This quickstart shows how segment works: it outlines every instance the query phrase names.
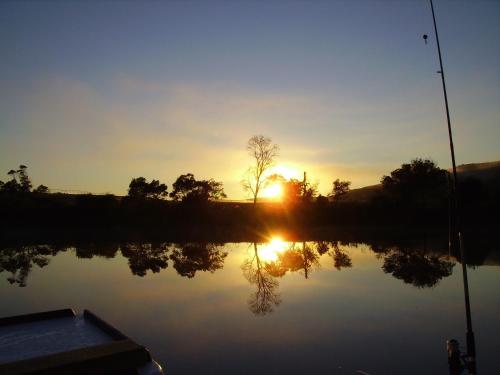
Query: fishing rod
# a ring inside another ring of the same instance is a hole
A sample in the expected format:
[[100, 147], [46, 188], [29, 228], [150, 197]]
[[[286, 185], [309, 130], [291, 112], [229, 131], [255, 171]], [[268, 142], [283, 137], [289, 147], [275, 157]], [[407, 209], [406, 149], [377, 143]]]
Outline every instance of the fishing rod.
[[[440, 69], [438, 72], [441, 77], [446, 113], [450, 152], [451, 153], [453, 177], [452, 182], [453, 198], [455, 218], [457, 237], [461, 260], [465, 303], [467, 331], [466, 336], [467, 351], [466, 358], [466, 365], [470, 375], [476, 375], [476, 354], [474, 333], [472, 327], [472, 322], [469, 292], [465, 252], [461, 227], [461, 219], [458, 192], [458, 181], [456, 168], [455, 155], [450, 116], [443, 64], [434, 8], [433, 4], [433, 0], [429, 0], [431, 9], [439, 59]], [[453, 370], [458, 371], [455, 367], [459, 364], [460, 358], [457, 340], [450, 340], [448, 343], [448, 350], [450, 369], [450, 373]], [[428, 36], [424, 33], [423, 38], [426, 45]]]

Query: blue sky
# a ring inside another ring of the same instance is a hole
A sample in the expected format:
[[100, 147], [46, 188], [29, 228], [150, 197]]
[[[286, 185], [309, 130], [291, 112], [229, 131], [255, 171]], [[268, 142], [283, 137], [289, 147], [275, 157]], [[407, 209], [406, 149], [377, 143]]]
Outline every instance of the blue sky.
[[[357, 187], [378, 183], [381, 176], [414, 157], [431, 157], [443, 168], [450, 164], [439, 70], [428, 1], [225, 1], [159, 2], [106, 1], [0, 2], [0, 172], [26, 163], [35, 184], [43, 183], [48, 187], [124, 194], [132, 177], [159, 178], [170, 186], [178, 175], [191, 171], [199, 178], [213, 178], [223, 181], [230, 198], [244, 197], [239, 181], [251, 161], [245, 152], [245, 142], [254, 134], [266, 134], [281, 146], [278, 162], [298, 172], [305, 170], [325, 194], [335, 178], [348, 179]], [[436, 1], [435, 5], [442, 46], [458, 163], [500, 160], [500, 1]], [[426, 46], [420, 36], [430, 34], [430, 42]]]

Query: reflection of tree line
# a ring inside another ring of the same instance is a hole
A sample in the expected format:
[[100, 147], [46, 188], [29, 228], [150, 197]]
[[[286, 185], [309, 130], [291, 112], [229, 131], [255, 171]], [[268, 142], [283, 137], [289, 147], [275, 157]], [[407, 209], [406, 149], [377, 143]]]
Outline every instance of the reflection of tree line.
[[12, 273], [7, 279], [12, 284], [17, 284], [22, 287], [27, 285], [26, 280], [34, 265], [42, 268], [49, 264], [51, 257], [62, 251], [73, 250], [78, 258], [84, 258], [89, 259], [95, 257], [114, 258], [119, 251], [127, 259], [132, 274], [143, 277], [149, 271], [156, 273], [168, 267], [168, 261], [172, 262], [174, 268], [180, 275], [190, 278], [194, 277], [197, 271], [208, 271], [213, 273], [218, 269], [222, 268], [227, 252], [223, 251], [221, 244], [209, 243], [191, 243], [173, 244], [165, 242], [152, 243], [136, 242], [131, 242], [120, 245], [115, 243], [101, 244], [88, 244], [69, 247], [62, 247], [50, 245], [5, 247], [0, 250], [0, 273], [4, 271]]
[[406, 248], [390, 248], [385, 250], [383, 255], [384, 261], [382, 268], [385, 273], [389, 273], [396, 278], [420, 288], [431, 287], [435, 286], [442, 278], [450, 276], [455, 263], [445, 259], [438, 255], [434, 254], [429, 254], [421, 250], [410, 250]]
[[10, 284], [17, 284], [21, 287], [27, 286], [27, 278], [34, 265], [36, 265], [41, 268], [45, 267], [50, 262], [49, 257], [58, 253], [59, 249], [46, 245], [39, 245], [35, 246], [7, 247], [0, 250], [0, 273], [4, 271], [12, 273], [7, 279]]
[[[192, 278], [200, 271], [212, 273], [223, 267], [227, 253], [223, 249], [223, 244], [211, 243], [188, 243], [174, 244], [166, 242], [132, 242], [119, 245], [115, 243], [78, 245], [73, 247], [49, 245], [6, 247], [0, 249], [0, 272], [12, 273], [7, 279], [10, 283], [24, 287], [27, 283], [27, 278], [34, 265], [42, 268], [49, 264], [50, 258], [60, 252], [73, 250], [78, 258], [91, 258], [96, 257], [114, 258], [119, 251], [127, 259], [131, 272], [135, 275], [143, 277], [149, 271], [156, 273], [167, 268], [169, 261], [180, 276]], [[265, 260], [260, 251], [263, 244], [253, 243], [248, 256], [242, 264], [243, 275], [256, 289], [249, 299], [249, 309], [257, 315], [264, 315], [273, 311], [281, 302], [279, 291], [279, 279], [289, 273], [299, 272], [307, 280], [313, 271], [319, 267], [319, 258], [325, 254], [332, 258], [333, 266], [338, 270], [352, 267], [352, 260], [344, 247], [352, 244], [335, 241], [317, 241], [315, 242], [292, 242], [282, 251], [276, 253], [276, 258], [272, 260]], [[444, 259], [442, 255], [430, 252], [425, 249], [394, 245], [387, 246], [373, 245], [373, 251], [383, 259], [382, 269], [396, 278], [420, 288], [435, 286], [443, 278], [451, 275], [454, 262]]]

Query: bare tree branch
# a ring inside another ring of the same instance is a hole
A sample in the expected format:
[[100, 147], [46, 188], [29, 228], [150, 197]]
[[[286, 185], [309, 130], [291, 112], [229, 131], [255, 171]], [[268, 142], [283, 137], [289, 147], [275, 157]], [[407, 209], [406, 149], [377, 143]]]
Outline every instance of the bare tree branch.
[[266, 181], [263, 174], [271, 167], [274, 165], [274, 159], [278, 156], [279, 150], [279, 145], [273, 144], [271, 139], [262, 135], [255, 135], [249, 139], [247, 146], [247, 150], [250, 156], [254, 159], [255, 163], [254, 165], [248, 168], [244, 178], [241, 182], [244, 189], [252, 194], [254, 200], [254, 204], [257, 202], [258, 194], [265, 185]]

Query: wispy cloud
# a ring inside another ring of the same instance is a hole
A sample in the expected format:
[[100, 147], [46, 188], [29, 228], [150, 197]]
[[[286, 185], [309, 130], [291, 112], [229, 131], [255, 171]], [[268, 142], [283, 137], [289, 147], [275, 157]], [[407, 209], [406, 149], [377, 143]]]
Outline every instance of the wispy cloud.
[[[44, 182], [53, 186], [123, 193], [130, 178], [137, 175], [160, 178], [171, 183], [181, 173], [192, 172], [203, 178], [213, 177], [227, 182], [230, 196], [241, 196], [239, 181], [248, 163], [245, 147], [246, 139], [256, 133], [270, 134], [279, 141], [273, 117], [277, 113], [288, 113], [291, 117], [311, 106], [310, 100], [303, 97], [245, 92], [227, 86], [199, 87], [194, 85], [149, 83], [141, 80], [124, 78], [115, 81], [111, 93], [107, 94], [81, 81], [58, 77], [52, 77], [37, 83], [35, 90], [19, 98], [15, 116], [19, 131], [9, 141], [6, 152], [30, 163], [34, 172], [42, 170], [49, 180]], [[47, 173], [48, 168], [58, 173]]]
[[[431, 153], [436, 144], [445, 140], [444, 134], [417, 129], [418, 119], [408, 117], [403, 125], [397, 126], [403, 119], [383, 118], [377, 105], [371, 103], [360, 107], [339, 96], [322, 96], [303, 93], [251, 89], [232, 82], [222, 82], [199, 85], [193, 83], [150, 81], [118, 74], [100, 87], [66, 77], [52, 76], [36, 82], [24, 90], [18, 88], [8, 107], [0, 104], [3, 115], [11, 121], [5, 132], [11, 132], [0, 141], [2, 155], [0, 167], [7, 170], [21, 162], [28, 164], [35, 181], [55, 187], [124, 194], [131, 177], [158, 178], [170, 184], [182, 173], [193, 172], [198, 178], [213, 178], [223, 181], [230, 197], [239, 198], [244, 196], [239, 182], [251, 160], [245, 150], [246, 141], [254, 134], [266, 134], [282, 147], [278, 162], [293, 166], [300, 172], [307, 171], [312, 180], [320, 182], [320, 192], [327, 193], [334, 178], [352, 179], [354, 188], [377, 183], [382, 175], [414, 156], [436, 156]], [[409, 127], [414, 128], [412, 137], [407, 135]], [[446, 157], [445, 147], [438, 157]]]

